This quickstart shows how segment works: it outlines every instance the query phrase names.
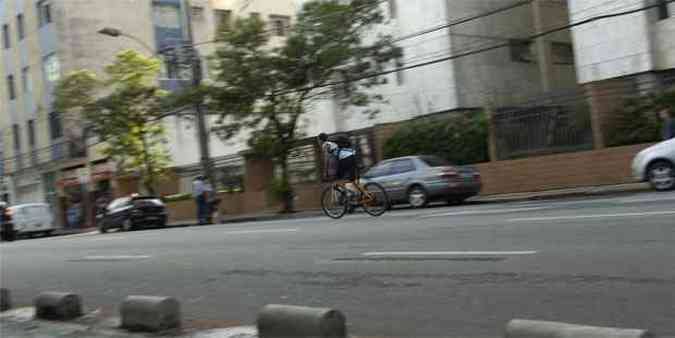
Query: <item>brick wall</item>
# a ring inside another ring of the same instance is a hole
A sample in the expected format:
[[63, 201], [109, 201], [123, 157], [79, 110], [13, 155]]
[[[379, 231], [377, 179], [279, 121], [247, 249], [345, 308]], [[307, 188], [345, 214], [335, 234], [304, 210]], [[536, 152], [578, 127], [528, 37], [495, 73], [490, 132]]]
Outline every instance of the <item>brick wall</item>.
[[537, 191], [599, 185], [606, 185], [633, 182], [630, 165], [635, 154], [650, 145], [645, 144], [590, 151], [543, 156], [517, 160], [501, 161], [480, 164], [477, 166], [482, 174], [484, 186], [483, 195]]

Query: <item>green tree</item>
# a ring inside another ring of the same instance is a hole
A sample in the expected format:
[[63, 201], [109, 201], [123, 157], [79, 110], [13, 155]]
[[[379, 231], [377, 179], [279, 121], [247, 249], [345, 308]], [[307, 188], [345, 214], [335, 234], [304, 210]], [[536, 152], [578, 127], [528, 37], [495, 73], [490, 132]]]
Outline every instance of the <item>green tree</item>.
[[83, 118], [90, 131], [105, 142], [104, 153], [116, 162], [121, 172], [140, 172], [143, 184], [147, 191], [154, 195], [156, 181], [164, 175], [170, 159], [164, 145], [165, 141], [162, 125], [157, 122], [162, 113], [162, 100], [167, 94], [156, 85], [156, 80], [160, 67], [160, 60], [146, 57], [132, 50], [125, 50], [118, 54], [114, 63], [105, 68], [106, 79], [99, 79], [94, 72], [87, 70], [80, 70], [72, 72], [59, 81], [54, 92], [54, 107], [70, 118]]
[[[247, 135], [250, 148], [258, 155], [274, 159], [281, 169], [280, 186], [284, 212], [292, 211], [292, 193], [289, 181], [288, 157], [298, 140], [306, 136], [301, 128], [303, 119], [314, 101], [337, 97], [340, 105], [360, 107], [366, 115], [374, 116], [378, 111], [370, 108], [372, 103], [381, 101], [382, 97], [368, 93], [368, 88], [385, 83], [385, 78], [366, 76], [389, 68], [401, 54], [400, 49], [393, 45], [389, 36], [371, 37], [367, 43], [362, 39], [370, 29], [384, 20], [378, 5], [380, 0], [354, 0], [347, 4], [335, 0], [310, 2], [304, 5], [287, 39], [277, 47], [270, 46], [269, 35], [265, 30], [265, 23], [256, 18], [238, 19], [232, 27], [223, 27], [217, 36], [222, 43], [211, 59], [216, 74], [212, 85], [201, 88], [199, 93], [192, 92], [185, 96], [202, 101], [209, 114], [220, 114], [220, 119], [214, 129], [224, 140], [240, 134]], [[337, 94], [332, 85], [337, 81], [342, 82]]]

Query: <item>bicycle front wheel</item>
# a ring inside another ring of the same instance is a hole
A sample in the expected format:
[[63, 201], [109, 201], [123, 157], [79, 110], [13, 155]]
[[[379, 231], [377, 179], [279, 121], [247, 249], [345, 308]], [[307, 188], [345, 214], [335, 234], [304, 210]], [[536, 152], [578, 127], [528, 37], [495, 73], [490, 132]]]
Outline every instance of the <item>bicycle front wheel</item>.
[[325, 189], [322, 194], [321, 201], [322, 209], [324, 213], [329, 217], [335, 219], [340, 219], [347, 213], [349, 205], [349, 198], [345, 190], [335, 186], [331, 185]]
[[378, 217], [384, 214], [387, 210], [389, 206], [389, 199], [387, 194], [384, 188], [380, 184], [376, 183], [369, 183], [364, 186], [366, 193], [364, 197], [362, 202], [362, 206], [365, 212], [373, 216]]

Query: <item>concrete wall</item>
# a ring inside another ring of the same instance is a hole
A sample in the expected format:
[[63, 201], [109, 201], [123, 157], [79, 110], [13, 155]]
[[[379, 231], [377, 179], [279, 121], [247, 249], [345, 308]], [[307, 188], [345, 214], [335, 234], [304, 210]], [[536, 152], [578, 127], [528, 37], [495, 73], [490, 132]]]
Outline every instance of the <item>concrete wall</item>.
[[675, 36], [675, 3], [670, 3], [669, 6], [671, 17], [665, 20], [662, 20], [655, 23], [653, 28], [654, 46], [654, 61], [655, 69], [660, 70], [675, 68], [675, 39], [672, 38]]
[[[513, 60], [510, 48], [502, 48], [457, 59], [455, 65], [460, 91], [460, 107], [481, 107], [488, 101], [495, 106], [510, 106], [541, 94], [545, 91], [535, 42], [528, 47], [531, 57], [529, 62]], [[522, 6], [455, 26], [450, 29], [453, 51], [455, 55], [482, 48], [509, 42], [510, 40], [530, 36], [536, 33], [533, 4]], [[574, 64], [562, 64], [555, 62], [556, 52], [553, 48], [553, 43], [571, 43], [571, 35], [564, 31], [542, 38], [551, 58], [546, 71], [550, 75], [551, 90], [572, 88], [576, 83]], [[466, 17], [511, 5], [520, 2], [515, 0], [504, 1], [500, 0], [481, 1], [461, 0], [452, 2], [451, 13], [459, 17]], [[542, 19], [542, 31], [563, 26], [568, 23], [567, 8], [563, 2], [544, 1], [540, 3]]]
[[[607, 19], [573, 28], [573, 33], [579, 82], [584, 83], [608, 79], [651, 70], [655, 68], [652, 52], [654, 48], [651, 31], [654, 24], [652, 14], [648, 12], [639, 12], [634, 14]], [[600, 15], [626, 11], [643, 7], [646, 1], [622, 0], [609, 2], [604, 0], [569, 0], [569, 15], [572, 22], [577, 22]]]

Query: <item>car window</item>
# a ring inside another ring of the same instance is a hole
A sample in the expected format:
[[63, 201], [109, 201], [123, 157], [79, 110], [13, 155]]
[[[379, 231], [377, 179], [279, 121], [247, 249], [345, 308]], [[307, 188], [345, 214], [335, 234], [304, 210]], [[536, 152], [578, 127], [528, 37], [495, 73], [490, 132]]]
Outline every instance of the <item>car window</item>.
[[401, 174], [411, 172], [415, 170], [414, 162], [410, 159], [403, 159], [401, 160], [397, 160], [392, 162], [391, 170], [392, 174]]
[[435, 156], [422, 156], [421, 155], [420, 160], [426, 164], [431, 167], [451, 166], [452, 164], [445, 160]]
[[384, 176], [392, 174], [391, 173], [391, 166], [392, 162], [383, 162], [369, 170], [364, 177], [369, 178], [375, 178]]
[[131, 198], [126, 197], [124, 198], [119, 198], [114, 200], [108, 207], [109, 210], [117, 209], [122, 207], [130, 203], [131, 199]]

